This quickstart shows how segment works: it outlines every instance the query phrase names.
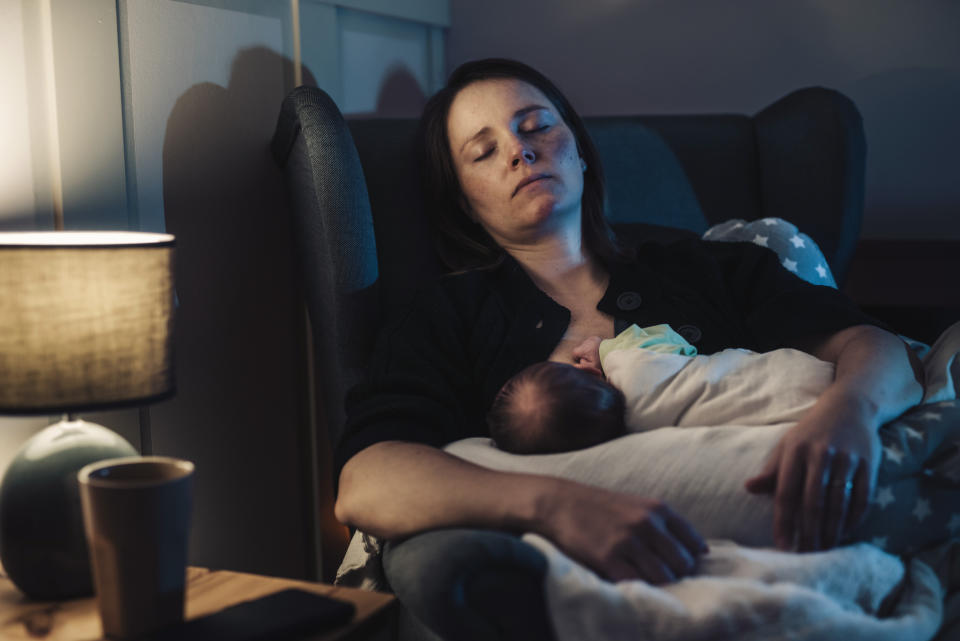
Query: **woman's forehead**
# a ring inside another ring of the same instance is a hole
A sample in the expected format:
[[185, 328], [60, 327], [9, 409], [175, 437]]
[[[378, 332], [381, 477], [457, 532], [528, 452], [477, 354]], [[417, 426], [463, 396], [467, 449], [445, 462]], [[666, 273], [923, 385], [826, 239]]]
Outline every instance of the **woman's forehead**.
[[540, 106], [552, 111], [557, 112], [550, 100], [538, 89], [532, 85], [521, 80], [506, 78], [497, 78], [474, 82], [460, 90], [452, 101], [447, 120], [448, 134], [452, 144], [458, 137], [469, 137], [484, 127], [509, 121], [520, 111], [532, 106]]

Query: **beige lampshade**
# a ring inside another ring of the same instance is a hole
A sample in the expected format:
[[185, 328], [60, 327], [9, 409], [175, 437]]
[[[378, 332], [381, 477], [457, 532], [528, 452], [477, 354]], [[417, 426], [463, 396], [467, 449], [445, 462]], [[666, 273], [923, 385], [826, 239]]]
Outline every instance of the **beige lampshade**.
[[132, 232], [0, 232], [0, 413], [19, 414], [71, 412], [145, 403], [167, 397], [175, 391], [172, 355], [174, 239], [173, 235]]

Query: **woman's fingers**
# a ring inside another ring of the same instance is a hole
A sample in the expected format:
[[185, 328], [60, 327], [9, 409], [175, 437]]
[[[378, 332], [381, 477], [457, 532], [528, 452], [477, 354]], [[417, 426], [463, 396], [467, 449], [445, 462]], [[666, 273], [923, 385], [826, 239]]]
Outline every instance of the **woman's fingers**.
[[760, 473], [755, 476], [750, 478], [745, 481], [745, 489], [749, 492], [756, 494], [773, 494], [776, 488], [780, 457], [783, 450], [783, 442], [781, 439], [768, 457], [763, 469]]
[[706, 542], [703, 538], [693, 527], [689, 522], [668, 508], [669, 512], [665, 519], [665, 523], [669, 532], [682, 544], [691, 555], [695, 558], [702, 554], [709, 552], [709, 548]]
[[690, 575], [695, 569], [696, 563], [694, 555], [686, 548], [685, 544], [665, 531], [655, 531], [650, 538], [650, 548], [654, 553], [669, 569], [674, 578]]
[[797, 448], [786, 449], [781, 459], [775, 494], [774, 519], [774, 537], [776, 546], [780, 549], [786, 550], [791, 548], [796, 536], [797, 516], [801, 503], [805, 477], [804, 462]]
[[804, 482], [803, 501], [800, 521], [799, 534], [797, 541], [799, 551], [819, 550], [821, 529], [824, 511], [826, 506], [827, 493], [834, 453], [832, 449], [827, 448], [814, 453], [809, 456]]
[[706, 544], [692, 526], [662, 502], [628, 494], [623, 494], [586, 486], [564, 483], [565, 492], [554, 495], [558, 503], [549, 509], [542, 533], [553, 541], [570, 556], [612, 581], [639, 579], [658, 584], [672, 581], [695, 572], [697, 559], [706, 549]]
[[652, 584], [662, 584], [672, 582], [687, 573], [677, 573], [672, 570], [667, 562], [656, 553], [649, 545], [638, 539], [634, 539], [623, 553], [623, 559], [633, 570], [630, 575], [616, 580], [641, 579]]
[[843, 532], [850, 533], [861, 523], [867, 511], [871, 497], [874, 491], [874, 480], [871, 476], [869, 467], [865, 461], [861, 460], [855, 471], [849, 509]]
[[856, 455], [842, 454], [836, 457], [827, 489], [827, 508], [823, 519], [821, 532], [822, 548], [827, 549], [834, 547], [841, 538], [849, 511], [854, 483], [854, 477], [858, 466], [859, 460]]

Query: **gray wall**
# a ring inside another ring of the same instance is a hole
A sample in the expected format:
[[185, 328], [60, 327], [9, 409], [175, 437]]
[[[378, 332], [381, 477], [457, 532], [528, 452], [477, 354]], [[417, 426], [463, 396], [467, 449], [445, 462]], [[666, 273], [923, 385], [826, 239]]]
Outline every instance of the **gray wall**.
[[689, 0], [485, 0], [452, 0], [447, 62], [450, 70], [465, 60], [489, 56], [513, 57], [534, 65], [557, 82], [583, 114], [726, 112], [752, 113], [795, 88], [812, 85], [830, 86], [852, 97], [863, 114], [869, 150], [864, 236], [876, 238], [960, 238], [960, 125], [960, 3], [943, 0], [817, 0], [792, 2]]
[[[84, 416], [116, 430], [141, 449], [140, 427], [151, 439], [153, 453], [185, 457], [197, 463], [190, 561], [199, 565], [311, 578], [336, 567], [321, 566], [320, 478], [327, 478], [313, 424], [307, 362], [305, 318], [291, 256], [281, 175], [267, 152], [283, 96], [298, 82], [323, 86], [346, 114], [414, 115], [443, 77], [443, 35], [450, 16], [445, 0], [0, 0], [0, 230], [52, 228], [59, 208], [66, 228], [165, 230], [177, 235], [176, 397], [150, 406], [141, 419], [136, 409]], [[49, 421], [45, 418], [0, 417], [0, 475], [22, 442]]]

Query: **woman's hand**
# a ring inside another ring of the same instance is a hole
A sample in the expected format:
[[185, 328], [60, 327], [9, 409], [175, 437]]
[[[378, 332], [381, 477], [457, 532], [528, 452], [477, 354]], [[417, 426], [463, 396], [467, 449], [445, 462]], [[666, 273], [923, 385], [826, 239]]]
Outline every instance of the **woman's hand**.
[[755, 493], [773, 493], [775, 498], [774, 537], [778, 548], [789, 549], [796, 539], [798, 549], [804, 551], [830, 548], [861, 522], [872, 499], [882, 452], [877, 428], [922, 400], [922, 367], [913, 352], [897, 337], [876, 326], [851, 326], [826, 337], [812, 338], [797, 345], [814, 356], [835, 365], [835, 380], [796, 425], [781, 438], [760, 474], [746, 481], [746, 490]]
[[690, 524], [662, 502], [563, 481], [562, 487], [544, 502], [542, 517], [542, 533], [560, 547], [565, 553], [612, 581], [640, 578], [652, 584], [671, 582], [695, 572], [699, 556], [708, 551], [706, 543]]
[[882, 451], [876, 429], [863, 415], [855, 401], [823, 399], [782, 437], [772, 452], [762, 472], [746, 482], [746, 490], [755, 493], [773, 493], [775, 501], [774, 538], [778, 549], [790, 549], [796, 541], [798, 551], [811, 551], [830, 548], [836, 545], [843, 535], [857, 526], [864, 516], [874, 492], [876, 475]]

